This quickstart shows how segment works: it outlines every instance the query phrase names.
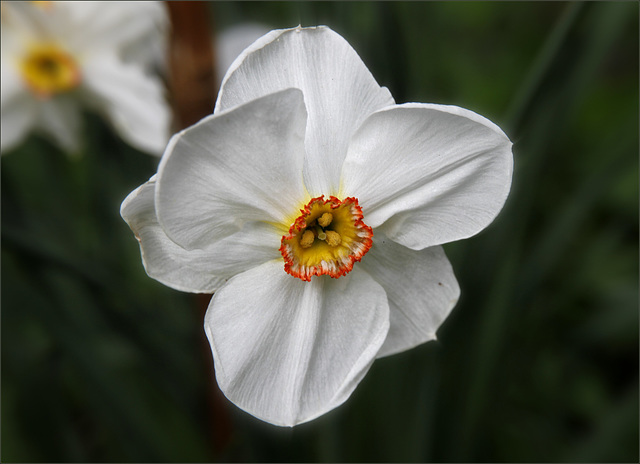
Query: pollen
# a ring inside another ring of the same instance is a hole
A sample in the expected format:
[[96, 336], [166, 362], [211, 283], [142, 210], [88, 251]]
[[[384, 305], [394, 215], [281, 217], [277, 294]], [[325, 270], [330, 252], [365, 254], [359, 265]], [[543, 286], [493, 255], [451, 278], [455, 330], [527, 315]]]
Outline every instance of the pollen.
[[356, 198], [349, 197], [342, 200], [332, 196], [326, 200], [322, 196], [313, 199], [300, 211], [300, 215], [289, 228], [289, 233], [282, 237], [280, 251], [284, 259], [286, 273], [309, 282], [312, 276], [328, 275], [336, 279], [352, 271], [355, 262], [359, 262], [372, 246], [373, 230], [363, 222], [362, 210]]
[[330, 231], [326, 231], [326, 239], [325, 239], [328, 245], [333, 247], [338, 246], [341, 242], [341, 237], [337, 232], [329, 230]]
[[34, 94], [40, 98], [48, 98], [54, 95], [69, 91], [78, 86], [80, 82], [80, 71], [77, 63], [73, 57], [57, 45], [46, 43], [32, 46], [22, 62], [21, 67], [23, 79]]
[[302, 248], [307, 248], [311, 247], [315, 239], [314, 233], [310, 230], [305, 230], [301, 238], [299, 243]]
[[322, 227], [326, 227], [331, 223], [333, 219], [333, 215], [330, 213], [323, 213], [323, 215], [319, 218], [318, 219], [318, 224]]

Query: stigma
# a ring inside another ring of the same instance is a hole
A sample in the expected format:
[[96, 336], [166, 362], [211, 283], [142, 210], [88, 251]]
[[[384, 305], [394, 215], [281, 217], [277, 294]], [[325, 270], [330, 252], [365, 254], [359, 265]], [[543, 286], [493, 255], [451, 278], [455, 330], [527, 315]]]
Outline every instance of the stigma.
[[359, 262], [372, 246], [373, 230], [363, 222], [362, 210], [356, 198], [350, 197], [341, 200], [333, 196], [326, 200], [321, 196], [311, 200], [300, 212], [301, 213], [290, 227], [288, 233], [282, 237], [280, 251], [284, 259], [285, 270], [288, 274], [309, 282], [312, 276], [328, 275], [336, 279], [352, 271], [355, 262]]
[[57, 94], [69, 91], [78, 86], [80, 82], [80, 71], [77, 63], [73, 57], [61, 48], [54, 44], [45, 43], [33, 45], [28, 51], [21, 64], [22, 77], [30, 89], [38, 98], [48, 98]]

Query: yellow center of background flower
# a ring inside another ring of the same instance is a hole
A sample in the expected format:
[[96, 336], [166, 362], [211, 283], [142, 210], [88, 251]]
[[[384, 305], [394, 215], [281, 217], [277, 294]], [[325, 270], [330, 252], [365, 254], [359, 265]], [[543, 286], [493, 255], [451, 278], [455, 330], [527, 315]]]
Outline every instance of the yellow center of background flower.
[[359, 261], [371, 247], [373, 232], [363, 221], [362, 211], [356, 199], [351, 197], [341, 200], [333, 196], [326, 200], [323, 196], [313, 199], [301, 210], [301, 214], [290, 227], [288, 234], [282, 237], [280, 250], [285, 262], [285, 272], [308, 282], [313, 275], [328, 275], [335, 278], [345, 275], [352, 270], [354, 262]]
[[47, 98], [53, 95], [68, 91], [76, 87], [80, 82], [80, 72], [76, 62], [71, 56], [58, 46], [51, 44], [40, 44], [32, 47], [22, 63], [22, 74], [25, 81], [31, 90], [38, 96], [42, 98]]

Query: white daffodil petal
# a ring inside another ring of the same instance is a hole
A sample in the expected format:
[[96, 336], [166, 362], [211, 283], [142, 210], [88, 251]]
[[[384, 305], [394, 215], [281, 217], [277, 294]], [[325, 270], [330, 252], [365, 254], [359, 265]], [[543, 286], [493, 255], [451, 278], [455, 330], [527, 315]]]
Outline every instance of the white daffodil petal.
[[378, 354], [379, 358], [404, 351], [436, 338], [436, 331], [458, 301], [460, 290], [451, 265], [441, 246], [427, 248], [419, 251], [411, 250], [395, 242], [378, 232], [374, 237], [374, 245], [359, 265], [384, 288], [388, 298], [390, 313], [390, 329], [385, 341]]
[[109, 118], [116, 130], [122, 138], [135, 147], [145, 152], [157, 155], [161, 155], [167, 144], [171, 114], [170, 109], [164, 98], [164, 89], [158, 77], [146, 75], [140, 67], [124, 63], [114, 56], [102, 54], [95, 59], [87, 60], [82, 69], [85, 89], [90, 93], [86, 97], [86, 103]]
[[1, 87], [0, 112], [1, 117], [0, 122], [1, 127], [0, 136], [0, 151], [5, 154], [23, 140], [29, 131], [35, 124], [37, 117], [37, 105], [24, 86], [12, 64], [2, 59], [2, 67], [0, 83]]
[[38, 120], [37, 124], [42, 131], [48, 136], [62, 149], [68, 153], [73, 155], [78, 154], [80, 147], [80, 142], [81, 112], [78, 103], [72, 96], [66, 95], [62, 95], [55, 98], [46, 100], [40, 103], [38, 111]]
[[25, 50], [34, 41], [45, 39], [51, 33], [50, 25], [51, 21], [47, 21], [47, 16], [41, 8], [39, 8], [31, 2], [2, 2], [2, 25], [1, 29], [2, 47], [3, 56], [6, 51], [12, 52]]
[[118, 48], [125, 53], [133, 51], [146, 53], [135, 53], [136, 61], [146, 63], [160, 57], [156, 55], [159, 50], [153, 46], [153, 41], [162, 41], [167, 32], [169, 23], [166, 7], [162, 2], [83, 2], [71, 1], [69, 2], [57, 2], [52, 6], [53, 12], [70, 18], [77, 24], [90, 24], [91, 28], [81, 29], [75, 28], [70, 31], [75, 35], [69, 37], [69, 41], [78, 51], [87, 50], [93, 52], [105, 48], [110, 50]]
[[336, 194], [339, 187], [340, 169], [351, 136], [369, 114], [394, 102], [388, 90], [379, 86], [354, 49], [340, 36], [327, 27], [316, 27], [273, 31], [257, 41], [242, 53], [231, 66], [224, 79], [216, 105], [216, 112], [241, 104], [270, 93], [292, 87], [302, 89], [308, 114], [305, 143], [307, 155], [305, 159], [304, 174], [305, 185], [312, 196]]
[[178, 290], [196, 293], [212, 293], [225, 283], [229, 277], [257, 266], [280, 256], [279, 250], [280, 238], [271, 225], [262, 223], [250, 223], [241, 231], [205, 250], [185, 250], [169, 239], [158, 223], [154, 206], [155, 200], [156, 175], [147, 182], [134, 191], [126, 198], [121, 207], [121, 215], [130, 227], [139, 241], [143, 263], [148, 275], [166, 285]]
[[388, 308], [384, 291], [368, 274], [355, 270], [349, 275], [336, 280], [328, 278], [316, 278], [307, 284], [284, 273], [281, 261], [273, 261], [234, 277], [213, 296], [205, 320], [205, 327], [213, 352], [217, 380], [224, 394], [241, 408], [253, 415], [275, 425], [290, 426], [308, 421], [336, 407], [345, 401], [371, 365], [388, 331]]
[[155, 176], [129, 194], [122, 204], [121, 209], [121, 215], [130, 227], [139, 241], [142, 258], [145, 269], [149, 276], [170, 287], [182, 291], [198, 293], [212, 293], [224, 283], [224, 279], [213, 274], [207, 263], [207, 258], [211, 260], [210, 256], [204, 252], [197, 250], [191, 252], [183, 249], [169, 239], [157, 222], [154, 204], [155, 184]]
[[23, 140], [34, 125], [37, 117], [37, 103], [30, 98], [25, 97], [12, 100], [11, 105], [2, 105], [0, 128], [0, 150], [3, 155], [16, 146]]
[[[18, 60], [15, 58], [11, 59], [7, 56], [5, 56], [5, 52], [3, 48], [2, 58], [0, 62], [1, 69], [0, 90], [0, 105], [4, 108], [13, 99], [19, 97], [27, 92], [28, 92], [25, 86], [21, 76], [18, 70]], [[3, 32], [2, 37], [4, 38], [7, 34]]]
[[358, 197], [367, 224], [374, 228], [383, 225], [384, 232], [392, 239], [412, 249], [420, 249], [472, 236], [487, 226], [502, 208], [510, 189], [513, 160], [510, 141], [496, 125], [469, 110], [449, 106], [411, 103], [389, 107], [371, 115], [354, 136], [342, 172], [343, 189], [341, 195]]
[[257, 221], [283, 223], [302, 206], [307, 198], [302, 181], [302, 165], [304, 153], [304, 133], [306, 113], [301, 92], [296, 89], [289, 89], [256, 100], [226, 112], [210, 116], [172, 138], [159, 167], [156, 201], [159, 222], [170, 237], [186, 249], [204, 248], [242, 229], [247, 222]]

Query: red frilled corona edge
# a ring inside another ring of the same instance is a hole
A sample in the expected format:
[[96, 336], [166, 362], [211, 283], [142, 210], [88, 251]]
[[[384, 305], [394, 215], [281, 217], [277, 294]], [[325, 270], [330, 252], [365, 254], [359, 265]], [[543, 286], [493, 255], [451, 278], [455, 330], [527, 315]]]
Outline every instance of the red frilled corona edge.
[[355, 197], [347, 197], [343, 201], [331, 195], [326, 201], [324, 195], [313, 199], [301, 210], [301, 214], [290, 227], [288, 234], [282, 237], [280, 251], [284, 259], [286, 273], [309, 282], [312, 276], [328, 275], [333, 278], [341, 277], [351, 271], [355, 262], [360, 261], [372, 246], [373, 230], [363, 222], [362, 210]]

